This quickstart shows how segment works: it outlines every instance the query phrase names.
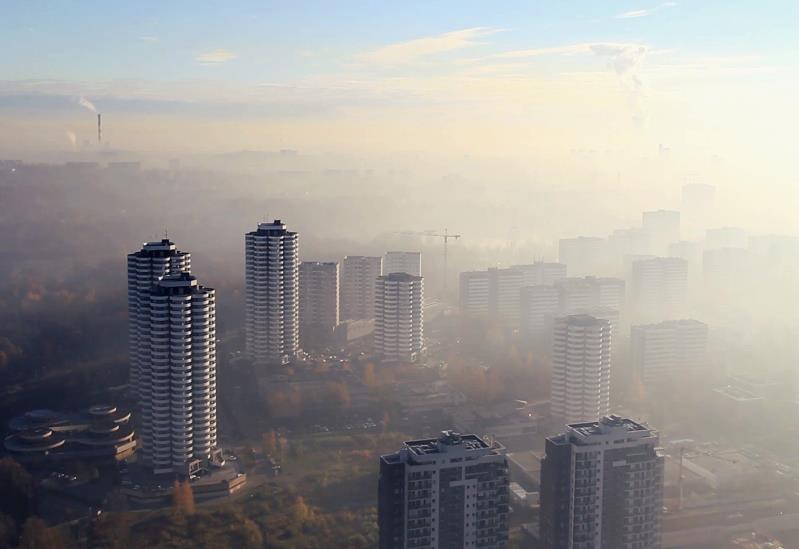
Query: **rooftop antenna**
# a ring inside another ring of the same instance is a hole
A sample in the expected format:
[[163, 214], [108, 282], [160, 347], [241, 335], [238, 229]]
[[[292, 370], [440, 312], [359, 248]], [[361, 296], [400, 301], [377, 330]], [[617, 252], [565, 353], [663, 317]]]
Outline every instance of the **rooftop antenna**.
[[167, 241], [168, 239], [168, 229], [165, 225], [164, 233], [164, 237]]

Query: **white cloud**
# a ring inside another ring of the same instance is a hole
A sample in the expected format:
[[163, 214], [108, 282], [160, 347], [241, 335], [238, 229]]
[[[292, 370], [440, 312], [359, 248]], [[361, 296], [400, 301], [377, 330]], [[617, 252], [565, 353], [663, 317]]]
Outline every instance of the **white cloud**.
[[662, 10], [676, 6], [676, 2], [665, 2], [651, 8], [634, 10], [632, 10], [618, 14], [614, 17], [618, 19], [626, 19], [646, 17]]
[[621, 65], [633, 65], [640, 61], [649, 49], [647, 45], [636, 43], [596, 42], [587, 42], [567, 45], [533, 49], [508, 51], [472, 60], [477, 61], [507, 59], [520, 59], [552, 55], [567, 55], [590, 54], [607, 57], [616, 58], [620, 60]]
[[472, 60], [473, 63], [492, 62], [499, 60], [520, 60], [544, 56], [563, 55], [586, 55], [599, 57], [607, 60], [608, 68], [615, 73], [627, 99], [633, 118], [637, 124], [642, 124], [646, 118], [644, 104], [644, 91], [642, 82], [639, 76], [639, 69], [650, 48], [646, 44], [617, 42], [587, 42], [553, 47], [508, 51]]
[[140, 41], [153, 42], [157, 42], [161, 40], [158, 36], [154, 36], [150, 35], [151, 36], [142, 36], [138, 37]]
[[232, 60], [236, 59], [238, 55], [230, 51], [223, 49], [217, 49], [212, 51], [206, 52], [199, 55], [195, 58], [197, 62], [204, 65], [213, 66], [219, 65]]
[[364, 53], [358, 56], [358, 60], [363, 62], [384, 65], [401, 65], [408, 64], [428, 56], [448, 52], [482, 44], [476, 39], [499, 32], [497, 28], [475, 27], [412, 40], [388, 45], [369, 52]]

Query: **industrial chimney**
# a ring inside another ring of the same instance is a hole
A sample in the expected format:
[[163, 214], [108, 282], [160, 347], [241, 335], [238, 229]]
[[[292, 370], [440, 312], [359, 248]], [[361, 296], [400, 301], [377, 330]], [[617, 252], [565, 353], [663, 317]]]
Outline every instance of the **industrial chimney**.
[[97, 115], [97, 134], [98, 144], [101, 144], [102, 140], [101, 119], [101, 115], [99, 112]]

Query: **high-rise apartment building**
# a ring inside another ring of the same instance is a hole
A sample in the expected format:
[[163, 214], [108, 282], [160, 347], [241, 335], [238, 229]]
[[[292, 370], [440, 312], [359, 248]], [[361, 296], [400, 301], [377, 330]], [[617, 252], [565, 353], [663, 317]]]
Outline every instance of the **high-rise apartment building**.
[[625, 283], [622, 279], [603, 277], [570, 277], [560, 279], [550, 286], [535, 286], [523, 288], [521, 292], [521, 325], [522, 333], [532, 337], [543, 336], [551, 333], [553, 319], [557, 316], [580, 314], [592, 311], [601, 311], [602, 318], [614, 319], [614, 328], [618, 326], [619, 319], [625, 308]]
[[415, 276], [421, 276], [421, 252], [397, 251], [390, 251], [385, 254], [383, 265], [383, 274], [402, 273], [406, 273]]
[[748, 248], [748, 236], [745, 230], [739, 227], [720, 227], [708, 229], [705, 236], [705, 250], [711, 250], [721, 248]]
[[581, 421], [595, 420], [609, 412], [610, 397], [611, 339], [612, 326], [609, 321], [586, 315], [573, 315], [556, 318], [553, 333], [552, 352], [551, 413], [554, 420], [564, 424]]
[[606, 239], [598, 237], [582, 237], [560, 239], [559, 244], [559, 262], [567, 265], [570, 276], [605, 275], [613, 264], [609, 254], [609, 244]]
[[624, 229], [616, 229], [608, 238], [609, 258], [612, 262], [614, 276], [626, 273], [626, 267], [630, 257], [637, 257], [651, 255], [650, 251], [652, 248], [651, 242], [652, 238], [646, 230], [640, 227], [635, 227]]
[[544, 261], [530, 264], [513, 265], [511, 269], [522, 271], [523, 275], [523, 286], [549, 285], [567, 277], [567, 267], [565, 263], [549, 262], [542, 262]]
[[560, 313], [560, 292], [558, 287], [554, 285], [536, 285], [534, 286], [526, 286], [521, 289], [521, 333], [528, 337], [535, 338], [543, 338], [550, 334], [553, 320]]
[[705, 323], [691, 319], [682, 319], [644, 325], [633, 326], [631, 330], [631, 343], [633, 367], [645, 384], [651, 387], [656, 386], [667, 380], [677, 380], [686, 375], [690, 376], [695, 370], [703, 365], [706, 356], [708, 333], [708, 327]]
[[412, 362], [416, 360], [424, 348], [424, 326], [423, 309], [424, 301], [423, 278], [402, 272], [396, 272], [378, 277], [376, 285], [376, 312], [374, 334], [374, 351], [384, 361], [397, 361]]
[[150, 289], [142, 303], [141, 317], [145, 319], [146, 329], [139, 334], [140, 353], [139, 402], [141, 418], [141, 430], [142, 456], [145, 463], [151, 465], [155, 473], [188, 473], [196, 462], [210, 459], [217, 445], [216, 378], [216, 338], [215, 293], [213, 289], [201, 286], [195, 277], [187, 272], [165, 275]]
[[664, 475], [664, 458], [658, 451], [659, 435], [642, 424], [617, 416], [607, 416], [595, 421], [567, 425], [564, 433], [546, 439], [545, 454], [541, 467], [540, 510], [540, 543], [548, 549], [659, 549], [661, 545], [661, 521]]
[[484, 271], [472, 271], [460, 273], [459, 296], [461, 311], [472, 314], [485, 314], [494, 313], [496, 309], [495, 288], [496, 282], [489, 269]]
[[[569, 314], [580, 315], [586, 315], [591, 316], [600, 320], [607, 320], [610, 324], [611, 330], [612, 342], [617, 341], [621, 320], [619, 310], [609, 307], [595, 306], [584, 309], [579, 309], [572, 312]], [[614, 344], [614, 353], [616, 349]]]
[[525, 272], [515, 268], [502, 269], [492, 268], [484, 271], [476, 271], [464, 272], [460, 274], [460, 302], [462, 311], [474, 314], [488, 313], [513, 324], [519, 323], [520, 314], [521, 289], [525, 284]]
[[299, 281], [300, 285], [299, 304], [300, 339], [303, 343], [304, 348], [320, 348], [334, 343], [334, 332], [339, 322], [339, 264], [334, 262], [301, 262], [299, 269]]
[[631, 304], [639, 318], [649, 318], [662, 320], [682, 316], [685, 310], [687, 297], [688, 264], [686, 260], [674, 257], [660, 258], [637, 261], [632, 264], [631, 297]]
[[566, 266], [558, 263], [536, 263], [527, 265], [518, 265], [505, 269], [492, 268], [482, 271], [461, 272], [460, 277], [460, 303], [462, 311], [474, 314], [488, 314], [495, 315], [502, 320], [516, 326], [529, 320], [522, 318], [522, 289], [528, 286], [554, 283], [565, 278]]
[[715, 187], [707, 184], [687, 184], [682, 187], [682, 199], [680, 209], [682, 214], [683, 236], [693, 239], [701, 238], [707, 228], [714, 226], [716, 222], [715, 205]]
[[375, 315], [374, 303], [377, 278], [382, 275], [382, 257], [354, 256], [346, 256], [341, 263], [340, 282], [340, 312], [341, 320], [358, 320], [373, 319]]
[[643, 211], [642, 218], [642, 227], [644, 231], [649, 237], [649, 249], [648, 253], [658, 256], [664, 256], [668, 254], [668, 248], [671, 244], [680, 240], [680, 212], [669, 210]]
[[463, 435], [445, 430], [438, 439], [425, 439], [406, 442], [399, 452], [381, 456], [378, 503], [379, 547], [385, 549], [425, 548], [434, 549], [459, 549], [470, 548], [505, 549], [508, 543], [509, 483], [508, 464], [504, 447], [496, 443], [490, 444], [475, 435]]
[[245, 239], [246, 306], [245, 335], [247, 355], [256, 362], [284, 364], [294, 359], [299, 351], [299, 247], [298, 234], [287, 230], [286, 225], [279, 220], [269, 223], [259, 223], [257, 230], [246, 234]]
[[624, 280], [619, 278], [605, 277], [594, 278], [588, 276], [587, 279], [595, 288], [596, 294], [596, 306], [610, 308], [616, 310], [620, 314], [624, 312], [626, 303], [626, 284]]
[[167, 239], [160, 241], [145, 243], [140, 251], [127, 255], [128, 287], [128, 313], [130, 380], [130, 389], [133, 396], [138, 396], [141, 361], [146, 360], [147, 356], [140, 356], [144, 351], [141, 342], [141, 334], [149, 328], [149, 319], [145, 313], [150, 290], [155, 283], [169, 273], [191, 272], [191, 258], [189, 253], [177, 250], [176, 245]]

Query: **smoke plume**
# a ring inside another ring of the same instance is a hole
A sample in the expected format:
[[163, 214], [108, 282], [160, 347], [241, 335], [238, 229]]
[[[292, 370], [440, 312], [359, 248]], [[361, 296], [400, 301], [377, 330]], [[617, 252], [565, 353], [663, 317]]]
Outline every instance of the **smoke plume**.
[[78, 100], [79, 105], [80, 105], [90, 111], [95, 113], [98, 111], [97, 110], [94, 104], [89, 100], [84, 97], [80, 97], [79, 102]]

